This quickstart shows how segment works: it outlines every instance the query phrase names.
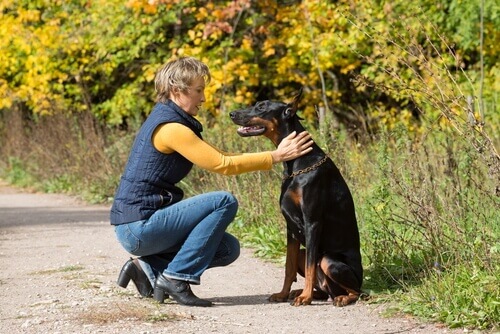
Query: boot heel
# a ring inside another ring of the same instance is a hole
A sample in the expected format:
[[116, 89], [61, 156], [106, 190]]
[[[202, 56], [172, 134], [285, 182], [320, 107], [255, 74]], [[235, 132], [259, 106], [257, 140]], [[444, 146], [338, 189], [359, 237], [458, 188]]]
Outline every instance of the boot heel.
[[120, 287], [125, 288], [127, 287], [129, 282], [130, 282], [131, 278], [125, 272], [121, 272], [118, 278], [117, 283]]
[[155, 287], [154, 289], [154, 293], [153, 297], [157, 302], [162, 303], [163, 303], [166, 297], [165, 291], [163, 289]]

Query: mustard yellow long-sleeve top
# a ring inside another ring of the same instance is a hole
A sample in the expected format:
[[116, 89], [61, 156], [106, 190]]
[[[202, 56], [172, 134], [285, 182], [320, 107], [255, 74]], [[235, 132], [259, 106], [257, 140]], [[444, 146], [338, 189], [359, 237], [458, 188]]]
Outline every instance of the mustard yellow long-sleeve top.
[[251, 171], [268, 170], [272, 169], [272, 157], [269, 151], [254, 153], [229, 153], [223, 152], [201, 139], [189, 128], [179, 123], [166, 123], [159, 126], [155, 131], [153, 135], [153, 144], [156, 149], [165, 154], [169, 154], [177, 152], [193, 163], [201, 168], [221, 174], [228, 175], [235, 175]]

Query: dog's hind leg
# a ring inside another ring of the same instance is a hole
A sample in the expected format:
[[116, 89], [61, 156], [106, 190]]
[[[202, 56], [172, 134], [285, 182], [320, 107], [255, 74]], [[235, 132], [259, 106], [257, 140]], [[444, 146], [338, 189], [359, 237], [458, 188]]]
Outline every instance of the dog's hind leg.
[[320, 263], [320, 268], [324, 275], [324, 279], [322, 283], [322, 289], [327, 291], [333, 298], [333, 304], [340, 307], [348, 305], [357, 301], [361, 293], [361, 285], [352, 268], [346, 264], [325, 254]]

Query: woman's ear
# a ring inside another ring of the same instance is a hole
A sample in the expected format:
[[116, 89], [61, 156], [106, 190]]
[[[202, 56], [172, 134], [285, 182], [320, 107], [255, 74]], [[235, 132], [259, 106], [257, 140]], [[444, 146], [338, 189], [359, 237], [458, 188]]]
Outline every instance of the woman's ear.
[[171, 92], [172, 95], [176, 96], [180, 94], [180, 89], [177, 87], [172, 87]]

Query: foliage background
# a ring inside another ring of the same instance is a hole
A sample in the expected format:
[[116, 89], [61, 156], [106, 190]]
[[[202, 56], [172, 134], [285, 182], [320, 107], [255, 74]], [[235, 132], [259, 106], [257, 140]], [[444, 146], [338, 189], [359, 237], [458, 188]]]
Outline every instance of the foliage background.
[[[213, 81], [207, 88], [206, 112], [202, 116], [207, 139], [227, 151], [271, 149], [270, 144], [260, 139], [237, 139], [226, 114], [232, 109], [264, 99], [289, 100], [302, 87], [305, 91], [301, 109], [308, 129], [339, 166], [354, 192], [362, 237], [365, 268], [365, 289], [382, 302], [385, 296], [398, 297], [400, 310], [453, 326], [493, 329], [499, 326], [499, 227], [500, 161], [498, 153], [500, 119], [498, 110], [500, 27], [500, 8], [495, 0], [466, 1], [460, 0], [376, 1], [340, 0], [336, 1], [258, 0], [211, 1], [177, 0], [67, 0], [0, 0], [0, 172], [10, 182], [49, 191], [68, 191], [99, 203], [111, 200], [136, 130], [151, 109], [154, 97], [153, 80], [156, 69], [167, 60], [184, 55], [195, 56], [210, 65]], [[279, 165], [270, 173], [257, 173], [226, 178], [196, 169], [182, 185], [191, 194], [223, 187], [236, 193], [242, 207], [232, 229], [260, 255], [279, 260], [284, 253], [283, 222], [277, 208]]]

